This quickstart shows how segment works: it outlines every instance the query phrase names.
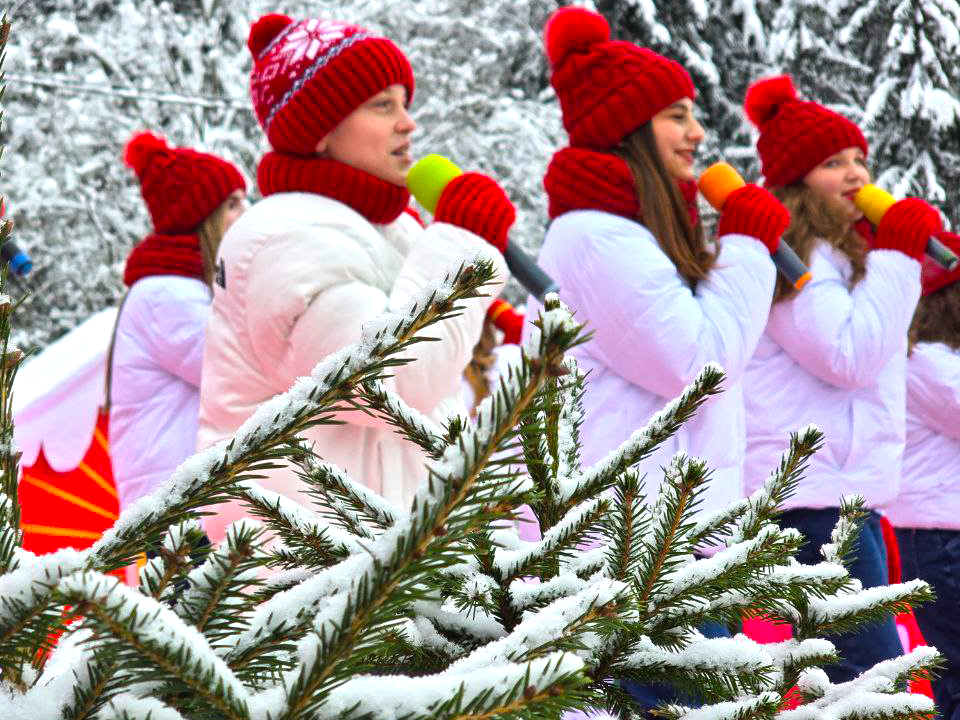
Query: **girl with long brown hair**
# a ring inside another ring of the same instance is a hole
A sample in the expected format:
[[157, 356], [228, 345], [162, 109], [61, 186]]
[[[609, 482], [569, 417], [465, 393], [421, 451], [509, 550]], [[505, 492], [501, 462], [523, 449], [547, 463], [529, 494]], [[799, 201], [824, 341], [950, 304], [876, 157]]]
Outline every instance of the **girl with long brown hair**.
[[[778, 285], [768, 324], [743, 379], [747, 417], [747, 454], [745, 473], [748, 493], [762, 485], [794, 431], [813, 423], [825, 433], [824, 446], [811, 459], [795, 493], [785, 502], [781, 525], [799, 529], [808, 540], [797, 559], [812, 565], [822, 560], [820, 552], [838, 519], [841, 497], [859, 492], [869, 510], [849, 572], [867, 588], [887, 584], [886, 556], [877, 509], [896, 495], [904, 442], [904, 395], [907, 331], [920, 291], [920, 260], [928, 237], [940, 229], [939, 213], [919, 198], [904, 199], [889, 209], [876, 231], [865, 225], [853, 198], [870, 179], [867, 163], [868, 145], [857, 125], [817, 103], [798, 100], [790, 78], [784, 76], [760, 81], [749, 89], [745, 104], [747, 115], [760, 130], [757, 146], [766, 185], [791, 211], [791, 225], [783, 237], [809, 266], [813, 278], [800, 292]], [[891, 617], [884, 622], [854, 634], [832, 637], [842, 661], [826, 670], [833, 682], [848, 681], [877, 662], [900, 654], [902, 649]]]
[[[726, 391], [710, 400], [696, 417], [640, 467], [650, 471], [648, 493], [655, 496], [659, 471], [679, 449], [706, 459], [715, 471], [702, 506], [708, 512], [742, 496], [743, 409], [738, 380], [765, 325], [776, 274], [770, 256], [788, 222], [787, 212], [773, 196], [756, 186], [746, 186], [729, 198], [719, 222], [719, 242], [707, 242], [697, 211], [694, 160], [706, 133], [694, 115], [695, 90], [689, 74], [680, 64], [631, 43], [611, 41], [605, 19], [582, 8], [563, 8], [549, 20], [545, 33], [546, 47], [570, 145], [554, 154], [544, 180], [552, 220], [538, 260], [561, 287], [563, 299], [593, 334], [591, 340], [572, 351], [583, 369], [591, 373], [585, 396], [585, 421], [581, 429], [584, 463], [593, 463], [615, 448], [688, 385], [707, 362], [719, 363], [727, 374]], [[531, 299], [526, 317], [537, 318], [536, 301]]]

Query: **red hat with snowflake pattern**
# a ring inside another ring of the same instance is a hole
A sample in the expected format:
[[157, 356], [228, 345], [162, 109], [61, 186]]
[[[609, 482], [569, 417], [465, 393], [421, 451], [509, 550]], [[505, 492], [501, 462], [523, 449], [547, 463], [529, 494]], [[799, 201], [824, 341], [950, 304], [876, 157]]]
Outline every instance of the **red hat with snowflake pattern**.
[[306, 156], [314, 153], [316, 145], [348, 115], [368, 99], [393, 84], [403, 85], [407, 91], [407, 102], [411, 102], [414, 91], [414, 79], [412, 69], [406, 57], [390, 40], [375, 35], [362, 27], [336, 21], [311, 18], [297, 21], [285, 15], [267, 14], [252, 24], [248, 44], [254, 60], [250, 87], [255, 113], [273, 149], [280, 152]]

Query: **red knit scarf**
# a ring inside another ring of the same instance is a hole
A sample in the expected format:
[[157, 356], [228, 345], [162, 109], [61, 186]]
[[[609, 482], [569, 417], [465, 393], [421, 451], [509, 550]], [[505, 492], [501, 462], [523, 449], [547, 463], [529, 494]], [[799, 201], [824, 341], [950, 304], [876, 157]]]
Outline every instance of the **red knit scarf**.
[[259, 165], [257, 175], [258, 185], [263, 196], [284, 192], [306, 192], [326, 196], [348, 205], [374, 224], [385, 224], [395, 221], [409, 204], [410, 194], [408, 190], [378, 178], [366, 172], [332, 159], [313, 157], [304, 157], [274, 152], [270, 152], [264, 156]]
[[127, 259], [124, 274], [124, 283], [130, 287], [138, 280], [144, 277], [159, 275], [175, 275], [204, 280], [203, 264], [198, 235], [170, 235], [150, 234], [134, 247]]
[[[572, 210], [598, 210], [637, 220], [641, 212], [632, 174], [626, 162], [616, 155], [579, 148], [567, 147], [554, 154], [543, 181], [549, 200], [548, 213], [552, 219]], [[693, 181], [678, 183], [692, 222], [695, 226], [699, 218], [697, 203], [697, 186]]]

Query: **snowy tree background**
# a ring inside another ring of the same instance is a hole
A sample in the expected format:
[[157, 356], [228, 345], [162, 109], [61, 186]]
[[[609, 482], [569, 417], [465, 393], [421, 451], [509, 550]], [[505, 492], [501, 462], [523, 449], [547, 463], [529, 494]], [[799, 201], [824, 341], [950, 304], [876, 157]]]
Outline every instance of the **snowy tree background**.
[[[540, 179], [553, 151], [565, 141], [540, 42], [544, 20], [563, 0], [412, 0], [344, 0], [332, 5], [291, 1], [281, 6], [261, 0], [22, 0], [9, 8], [15, 26], [9, 47], [5, 124], [0, 140], [8, 144], [2, 186], [17, 223], [17, 239], [33, 254], [34, 273], [11, 290], [31, 293], [21, 316], [18, 344], [42, 346], [122, 296], [122, 266], [128, 250], [149, 228], [133, 175], [119, 161], [123, 145], [133, 132], [148, 127], [165, 133], [173, 143], [202, 147], [233, 159], [251, 176], [265, 147], [249, 105], [246, 85], [251, 61], [245, 43], [250, 21], [264, 12], [281, 10], [295, 16], [319, 14], [358, 22], [393, 37], [411, 58], [417, 76], [415, 153], [445, 153], [464, 168], [485, 170], [501, 180], [520, 211], [513, 238], [535, 253], [548, 220]], [[682, 61], [696, 77], [703, 120], [711, 133], [700, 157], [703, 165], [723, 157], [754, 178], [757, 170], [750, 129], [740, 109], [745, 87], [756, 77], [782, 71], [792, 72], [802, 94], [831, 104], [865, 127], [878, 181], [897, 195], [917, 194], [936, 203], [954, 224], [960, 216], [960, 4], [955, 0], [642, 0], [596, 0], [594, 6], [608, 17], [617, 36], [641, 42]], [[520, 287], [511, 284], [507, 294], [520, 301]]]

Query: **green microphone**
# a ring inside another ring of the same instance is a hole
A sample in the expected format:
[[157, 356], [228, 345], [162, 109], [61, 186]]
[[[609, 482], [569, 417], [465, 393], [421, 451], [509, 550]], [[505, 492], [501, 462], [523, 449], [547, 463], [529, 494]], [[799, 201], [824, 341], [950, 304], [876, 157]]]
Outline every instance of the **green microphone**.
[[[447, 158], [436, 154], [432, 154], [423, 158], [410, 169], [407, 176], [407, 187], [420, 204], [433, 215], [442, 192], [451, 181], [462, 174], [461, 170]], [[559, 291], [559, 286], [539, 266], [539, 265], [516, 244], [508, 240], [504, 255], [506, 263], [511, 273], [523, 286], [529, 292], [542, 302], [546, 294]]]

